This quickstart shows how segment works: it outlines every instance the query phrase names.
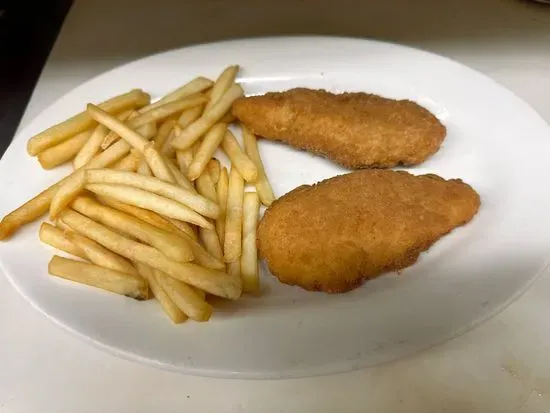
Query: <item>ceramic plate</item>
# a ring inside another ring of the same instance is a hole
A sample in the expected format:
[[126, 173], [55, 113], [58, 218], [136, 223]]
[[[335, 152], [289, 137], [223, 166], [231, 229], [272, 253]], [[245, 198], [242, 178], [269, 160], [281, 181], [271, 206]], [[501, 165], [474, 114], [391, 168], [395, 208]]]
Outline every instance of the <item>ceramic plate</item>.
[[[502, 309], [515, 298], [545, 269], [550, 255], [550, 192], [545, 189], [550, 177], [546, 164], [550, 150], [550, 127], [524, 102], [489, 78], [449, 59], [406, 47], [374, 41], [342, 38], [303, 37], [242, 40], [195, 46], [148, 57], [110, 71], [78, 87], [43, 112], [18, 135], [0, 163], [0, 216], [11, 210], [69, 172], [64, 167], [45, 173], [25, 151], [28, 137], [83, 109], [86, 102], [96, 102], [138, 86], [158, 97], [200, 74], [214, 78], [227, 64], [239, 63], [243, 68], [238, 79], [249, 95], [301, 86], [336, 91], [366, 91], [392, 98], [412, 99], [430, 110], [447, 126], [448, 134], [440, 151], [423, 164], [409, 170], [413, 173], [435, 173], [447, 178], [461, 178], [478, 190], [483, 206], [472, 222], [440, 240], [412, 266], [399, 274], [385, 275], [345, 295], [330, 295], [308, 292], [281, 284], [262, 267], [263, 295], [223, 305], [209, 323], [172, 325], [155, 302], [141, 302], [48, 276], [46, 267], [53, 250], [39, 242], [37, 235], [38, 223], [23, 228], [8, 242], [0, 242], [0, 264], [7, 277], [26, 299], [56, 323], [89, 342], [127, 358], [186, 373], [220, 377], [275, 378], [327, 374], [378, 364], [414, 353], [456, 336]], [[264, 140], [259, 144], [269, 177], [278, 196], [302, 184], [313, 183], [346, 171], [329, 161]]]

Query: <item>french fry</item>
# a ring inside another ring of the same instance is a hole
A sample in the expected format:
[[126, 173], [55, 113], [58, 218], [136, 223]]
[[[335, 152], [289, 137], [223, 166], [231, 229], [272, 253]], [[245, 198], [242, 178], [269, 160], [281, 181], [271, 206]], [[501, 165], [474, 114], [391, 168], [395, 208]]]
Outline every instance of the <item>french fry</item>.
[[237, 279], [241, 279], [241, 264], [240, 260], [237, 260], [226, 264], [226, 270], [229, 276]]
[[186, 149], [191, 147], [194, 143], [226, 114], [235, 100], [244, 95], [242, 88], [239, 85], [233, 84], [211, 108], [203, 113], [201, 117], [192, 123], [177, 136], [172, 140], [172, 145], [177, 149]]
[[143, 278], [137, 275], [122, 272], [58, 256], [54, 256], [47, 267], [50, 274], [58, 277], [106, 290], [132, 298], [139, 300], [143, 300], [148, 298], [148, 288], [147, 284]]
[[[168, 221], [175, 227], [180, 231], [185, 234], [196, 240], [197, 236], [194, 229], [192, 225], [186, 222], [170, 218], [166, 218], [167, 222]], [[182, 235], [178, 233], [178, 235], [180, 235], [181, 236]]]
[[91, 184], [117, 184], [130, 186], [148, 191], [161, 196], [171, 199], [189, 207], [200, 214], [206, 217], [215, 219], [220, 215], [220, 207], [214, 202], [203, 196], [180, 187], [174, 184], [168, 183], [154, 177], [141, 176], [140, 174], [104, 169], [89, 169], [87, 172], [87, 182]]
[[201, 322], [208, 321], [212, 314], [213, 310], [212, 306], [197, 294], [194, 288], [189, 286], [184, 283], [169, 276], [160, 271], [155, 269], [153, 271], [157, 282], [173, 301], [190, 319]]
[[188, 169], [193, 159], [193, 148], [188, 148], [190, 149], [182, 150], [177, 150], [176, 153], [176, 160], [178, 164], [180, 170], [183, 174], [187, 174]]
[[158, 129], [156, 136], [154, 138], [154, 145], [155, 149], [156, 149], [162, 153], [162, 149], [164, 148], [166, 142], [172, 131], [175, 124], [176, 124], [177, 120], [171, 118], [164, 121]]
[[188, 179], [178, 168], [172, 161], [165, 159], [164, 160], [175, 179], [175, 182], [181, 187], [191, 192], [196, 193], [196, 191], [192, 183]]
[[83, 191], [86, 184], [86, 170], [81, 169], [77, 171], [73, 174], [60, 186], [52, 200], [50, 207], [50, 217], [53, 221], [61, 211], [65, 208]]
[[136, 267], [143, 278], [147, 280], [154, 297], [157, 299], [164, 311], [172, 321], [173, 323], [178, 324], [186, 321], [188, 317], [178, 307], [174, 302], [162, 288], [157, 281], [152, 269], [148, 266], [140, 263], [136, 263]]
[[255, 183], [256, 191], [257, 191], [261, 202], [266, 206], [270, 206], [275, 199], [275, 196], [266, 175], [264, 166], [258, 150], [256, 137], [247, 129], [243, 125], [242, 131], [244, 146], [246, 152], [248, 156], [256, 166], [258, 173]]
[[134, 130], [148, 123], [162, 120], [176, 113], [189, 108], [203, 104], [206, 99], [200, 96], [186, 98], [178, 101], [167, 103], [132, 119], [126, 124], [120, 121], [115, 117], [111, 115], [97, 106], [92, 104], [87, 104], [87, 112], [93, 119], [102, 124], [117, 134], [134, 147], [142, 152], [147, 141], [146, 139]]
[[42, 242], [51, 246], [57, 249], [86, 260], [88, 259], [87, 255], [78, 247], [70, 241], [63, 230], [59, 229], [52, 225], [45, 222], [41, 224], [39, 232], [39, 238]]
[[[0, 223], [0, 240], [8, 238], [22, 226], [35, 220], [47, 213], [51, 202], [57, 190], [70, 175], [69, 175], [46, 189], [4, 217]], [[124, 157], [131, 149], [129, 145], [124, 141], [119, 141], [103, 152], [91, 160], [84, 168], [103, 168]]]
[[259, 198], [257, 192], [247, 192], [244, 194], [243, 209], [243, 236], [241, 262], [241, 274], [243, 285], [243, 291], [253, 293], [259, 291], [259, 283], [258, 264], [256, 240], [256, 235], [258, 222], [259, 206]]
[[92, 133], [86, 142], [80, 150], [75, 157], [73, 161], [73, 167], [77, 169], [85, 165], [100, 151], [101, 147], [101, 143], [109, 131], [104, 125], [98, 124], [94, 129]]
[[[191, 150], [187, 150], [178, 155], [176, 149], [173, 147], [172, 142], [175, 137], [180, 134], [183, 129], [200, 117], [203, 111], [203, 106], [197, 106], [187, 110], [182, 113], [173, 129], [170, 141], [167, 141], [165, 146], [163, 149], [163, 155], [170, 157], [174, 154], [177, 154], [178, 164], [181, 172], [186, 173], [188, 167], [192, 161], [193, 153]], [[185, 161], [185, 169], [182, 169], [182, 161]], [[184, 157], [180, 159], [183, 154]]]
[[128, 204], [151, 210], [167, 217], [173, 218], [192, 223], [199, 226], [209, 228], [213, 228], [212, 224], [201, 215], [190, 208], [174, 200], [137, 188], [125, 185], [113, 184], [87, 184], [84, 188], [96, 194], [109, 197]]
[[187, 173], [187, 177], [192, 181], [196, 180], [202, 173], [222, 141], [227, 130], [227, 125], [222, 123], [218, 123], [209, 130], [204, 137], [197, 152], [194, 156]]
[[[105, 150], [114, 143], [120, 138], [114, 131], [109, 131], [104, 137], [104, 138], [100, 144], [100, 149]], [[132, 111], [127, 111], [115, 117], [120, 121], [125, 123], [125, 122], [138, 116], [140, 113], [134, 110], [130, 110]], [[99, 124], [103, 127], [104, 125]]]
[[99, 168], [107, 166], [113, 164], [118, 161], [125, 157], [132, 150], [131, 146], [127, 142], [123, 140], [119, 140], [108, 148], [106, 151], [100, 152], [89, 161], [85, 166], [89, 168]]
[[150, 140], [151, 139], [157, 135], [157, 127], [156, 122], [152, 121], [136, 129], [137, 134], [138, 133], [146, 139]]
[[144, 113], [160, 106], [166, 103], [184, 98], [204, 91], [212, 87], [213, 83], [212, 81], [203, 77], [197, 77], [188, 83], [173, 91], [163, 97], [158, 101], [152, 104], [145, 106], [140, 109], [140, 113]]
[[178, 120], [177, 124], [182, 130], [188, 126], [193, 122], [198, 119], [199, 119], [204, 110], [204, 106], [197, 106], [183, 111]]
[[221, 97], [229, 88], [235, 81], [236, 76], [239, 70], [239, 66], [237, 65], [227, 66], [220, 75], [213, 86], [211, 91], [210, 98], [204, 110], [209, 110], [214, 104], [218, 102]]
[[102, 225], [72, 210], [66, 209], [60, 215], [59, 219], [63, 221], [75, 231], [92, 239], [110, 250], [131, 260], [139, 262], [160, 270], [177, 279], [211, 294], [230, 299], [236, 299], [242, 294], [242, 281], [229, 277], [223, 272], [206, 268], [190, 263], [181, 263], [171, 260], [155, 248], [136, 242], [122, 236]]
[[4, 217], [0, 223], [0, 240], [6, 239], [10, 236], [22, 226], [35, 220], [48, 212], [51, 201], [59, 188], [67, 178], [64, 178], [42, 192]]
[[221, 143], [222, 148], [231, 161], [232, 164], [239, 172], [247, 182], [254, 182], [258, 176], [258, 172], [256, 166], [242, 150], [234, 135], [228, 130], [225, 134]]
[[120, 121], [115, 117], [102, 110], [98, 107], [92, 104], [87, 104], [87, 111], [90, 116], [99, 123], [105, 126], [122, 137], [127, 143], [142, 153], [144, 152], [145, 147], [147, 144], [147, 139], [146, 139], [129, 126]]
[[216, 259], [223, 260], [223, 251], [220, 242], [219, 238], [215, 229], [199, 228], [199, 238], [202, 242], [209, 254], [216, 258]]
[[[201, 105], [205, 102], [205, 98], [199, 95], [195, 95], [179, 100], [166, 103], [144, 113], [130, 116], [126, 123], [118, 122], [118, 124], [112, 122], [105, 114], [101, 114], [100, 109], [93, 105], [87, 109], [91, 116], [99, 122], [108, 127], [111, 131], [104, 141], [102, 145], [109, 145], [121, 136], [128, 141], [128, 134], [127, 129], [131, 130], [145, 138], [149, 139], [153, 136], [144, 136], [148, 133], [141, 129], [144, 125], [163, 120], [183, 110], [196, 106]], [[127, 135], [125, 137], [121, 135], [120, 130]], [[119, 123], [123, 124], [125, 128], [121, 127]], [[108, 122], [111, 122], [111, 126], [109, 126]], [[97, 120], [102, 118], [102, 121]]]
[[178, 227], [175, 226], [165, 218], [158, 214], [152, 211], [127, 204], [108, 197], [97, 196], [97, 198], [102, 204], [110, 207], [122, 212], [124, 212], [138, 219], [156, 227], [177, 235], [182, 235], [182, 231], [180, 231]]
[[[85, 110], [65, 121], [55, 125], [44, 131], [32, 137], [27, 144], [27, 150], [30, 155], [35, 156], [41, 152], [62, 142], [69, 138], [82, 132], [94, 126], [95, 122]], [[98, 105], [100, 108], [109, 113], [116, 113], [134, 107], [140, 107], [149, 103], [151, 97], [141, 90], [137, 89], [121, 95], [117, 96], [106, 101]]]
[[216, 229], [221, 245], [224, 245], [225, 235], [225, 228], [226, 210], [227, 204], [228, 182], [228, 175], [227, 170], [224, 166], [220, 172], [219, 180], [216, 187], [218, 204], [220, 208], [220, 214], [216, 222]]
[[215, 158], [213, 158], [208, 162], [207, 167], [212, 179], [213, 183], [217, 184], [219, 179], [220, 173], [221, 168], [219, 160]]
[[41, 152], [37, 156], [42, 168], [49, 170], [54, 168], [69, 161], [75, 157], [88, 140], [92, 132], [91, 130], [87, 130], [70, 138], [55, 146], [49, 148]]
[[68, 231], [66, 235], [68, 239], [85, 253], [87, 259], [93, 263], [102, 267], [118, 271], [125, 273], [138, 275], [137, 270], [125, 259], [117, 254], [114, 253], [92, 240], [82, 235], [76, 233], [72, 231]]
[[217, 195], [215, 187], [210, 176], [209, 172], [205, 170], [199, 177], [195, 182], [196, 188], [198, 193], [204, 197], [210, 200], [217, 205]]
[[172, 183], [177, 183], [177, 181], [168, 164], [168, 163], [162, 156], [154, 147], [152, 143], [148, 143], [145, 147], [143, 153], [146, 161], [154, 176], [164, 181]]
[[136, 172], [136, 171], [140, 165], [142, 158], [137, 150], [132, 150], [130, 153], [120, 160], [113, 164], [111, 168], [115, 170], [130, 172]]
[[128, 126], [133, 129], [135, 129], [147, 123], [161, 121], [190, 108], [198, 106], [203, 106], [206, 101], [205, 97], [199, 94], [194, 94], [180, 99], [164, 103], [156, 107], [141, 114], [135, 118], [128, 121]]
[[146, 158], [141, 158], [138, 166], [137, 173], [140, 175], [147, 176], [151, 176], [153, 175], [151, 170], [145, 159]]
[[234, 165], [230, 171], [228, 187], [224, 244], [224, 261], [228, 263], [239, 260], [241, 256], [242, 246], [242, 221], [243, 207], [244, 185], [244, 180]]
[[123, 235], [128, 235], [137, 239], [156, 248], [168, 257], [179, 262], [188, 262], [193, 260], [194, 256], [191, 248], [189, 244], [185, 239], [166, 231], [159, 229], [136, 218], [112, 208], [100, 204], [92, 199], [84, 197], [78, 197], [72, 204], [73, 209], [85, 216], [109, 227], [117, 231]]

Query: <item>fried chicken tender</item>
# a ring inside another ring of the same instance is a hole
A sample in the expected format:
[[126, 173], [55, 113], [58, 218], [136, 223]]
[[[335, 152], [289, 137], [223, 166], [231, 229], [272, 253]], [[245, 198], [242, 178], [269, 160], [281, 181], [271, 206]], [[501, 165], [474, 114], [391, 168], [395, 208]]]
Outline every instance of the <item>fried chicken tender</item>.
[[426, 250], [441, 237], [460, 225], [468, 223], [476, 213], [480, 205], [479, 195], [468, 185], [460, 180], [445, 180], [435, 175], [415, 176], [406, 172], [386, 170], [362, 170], [328, 179], [312, 186], [301, 186], [280, 198], [269, 207], [259, 225], [257, 236], [260, 256], [266, 259], [270, 271], [283, 283], [299, 286], [307, 290], [341, 293], [357, 288], [365, 280], [374, 278], [383, 273], [402, 269], [415, 263], [420, 253]]
[[232, 113], [253, 133], [267, 139], [285, 142], [293, 147], [326, 157], [346, 167], [353, 169], [368, 167], [377, 167], [384, 168], [399, 165], [415, 165], [421, 163], [438, 150], [446, 134], [446, 128], [426, 109], [412, 101], [387, 99], [373, 94], [359, 93], [334, 94], [323, 90], [297, 88], [283, 92], [272, 92], [264, 95], [241, 98], [234, 103]]

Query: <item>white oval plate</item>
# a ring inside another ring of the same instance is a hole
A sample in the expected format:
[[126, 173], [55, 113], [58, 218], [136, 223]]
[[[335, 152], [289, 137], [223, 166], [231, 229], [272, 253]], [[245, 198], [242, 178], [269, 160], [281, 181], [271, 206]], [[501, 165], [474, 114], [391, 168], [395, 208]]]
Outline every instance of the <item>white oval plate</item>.
[[[436, 114], [449, 130], [441, 150], [421, 166], [411, 169], [413, 173], [435, 173], [448, 178], [461, 177], [480, 193], [483, 206], [470, 224], [443, 238], [401, 275], [390, 274], [368, 283], [348, 294], [331, 296], [282, 285], [262, 268], [263, 296], [225, 304], [209, 323], [172, 325], [155, 302], [140, 302], [47, 276], [47, 264], [53, 250], [40, 244], [37, 235], [38, 223], [24, 228], [9, 241], [0, 243], [0, 263], [5, 273], [20, 293], [52, 320], [82, 338], [120, 356], [187, 373], [220, 377], [255, 378], [280, 378], [334, 373], [385, 362], [429, 347], [462, 333], [505, 307], [525, 289], [547, 265], [550, 247], [550, 192], [545, 189], [550, 177], [546, 164], [550, 151], [550, 128], [527, 104], [488, 78], [460, 64], [426, 52], [382, 42], [341, 38], [303, 37], [232, 41], [186, 48], [144, 58], [104, 74], [71, 91], [36, 118], [15, 140], [0, 163], [0, 216], [8, 212], [68, 172], [64, 169], [45, 173], [24, 150], [29, 136], [83, 109], [85, 102], [98, 101], [139, 86], [157, 97], [200, 74], [214, 78], [227, 64], [239, 63], [243, 68], [239, 77], [248, 95], [300, 86], [338, 91], [368, 91], [389, 97], [413, 99]], [[260, 143], [262, 155], [275, 190], [279, 196], [301, 184], [312, 183], [345, 171], [329, 161], [267, 141]]]

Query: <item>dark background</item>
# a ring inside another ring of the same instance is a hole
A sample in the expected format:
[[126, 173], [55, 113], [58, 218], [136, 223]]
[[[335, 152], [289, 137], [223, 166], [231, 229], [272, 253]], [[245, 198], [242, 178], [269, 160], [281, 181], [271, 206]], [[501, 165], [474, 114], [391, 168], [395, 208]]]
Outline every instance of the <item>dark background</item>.
[[65, 17], [71, 6], [73, 0], [43, 0], [39, 1], [23, 0], [0, 0], [0, 158], [12, 139], [40, 74], [58, 34]]

